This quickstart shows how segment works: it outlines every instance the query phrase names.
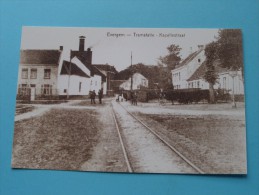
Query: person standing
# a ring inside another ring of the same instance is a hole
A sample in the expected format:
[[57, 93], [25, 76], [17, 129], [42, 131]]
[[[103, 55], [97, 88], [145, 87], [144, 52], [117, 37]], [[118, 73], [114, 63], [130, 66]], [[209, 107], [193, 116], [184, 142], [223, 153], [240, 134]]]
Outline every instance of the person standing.
[[99, 104], [102, 104], [103, 92], [103, 88], [101, 88], [98, 92]]
[[137, 92], [135, 92], [133, 96], [133, 105], [137, 105]]
[[93, 90], [90, 95], [91, 100], [91, 104], [96, 104], [95, 99], [96, 95], [95, 90]]

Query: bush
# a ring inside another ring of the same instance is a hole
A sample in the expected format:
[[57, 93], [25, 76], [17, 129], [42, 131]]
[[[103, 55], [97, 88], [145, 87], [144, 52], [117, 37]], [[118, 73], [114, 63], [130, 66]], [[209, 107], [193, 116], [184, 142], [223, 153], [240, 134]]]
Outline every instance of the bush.
[[180, 90], [175, 90], [167, 91], [166, 94], [166, 99], [172, 101], [172, 103], [175, 101], [180, 102], [178, 103], [184, 104], [193, 103], [193, 102], [197, 103], [203, 100], [209, 101], [209, 90], [191, 89], [184, 89]]

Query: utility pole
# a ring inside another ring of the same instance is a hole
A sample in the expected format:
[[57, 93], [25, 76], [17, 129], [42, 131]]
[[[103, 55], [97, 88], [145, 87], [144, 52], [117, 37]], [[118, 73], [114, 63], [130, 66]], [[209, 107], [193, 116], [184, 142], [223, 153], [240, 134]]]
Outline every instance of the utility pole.
[[67, 95], [67, 99], [69, 99], [69, 93], [70, 83], [71, 69], [71, 62], [72, 54], [72, 50], [70, 50], [70, 58], [69, 67], [68, 74], [69, 72], [68, 83]]
[[133, 89], [133, 73], [132, 60], [132, 50], [131, 52], [131, 92]]

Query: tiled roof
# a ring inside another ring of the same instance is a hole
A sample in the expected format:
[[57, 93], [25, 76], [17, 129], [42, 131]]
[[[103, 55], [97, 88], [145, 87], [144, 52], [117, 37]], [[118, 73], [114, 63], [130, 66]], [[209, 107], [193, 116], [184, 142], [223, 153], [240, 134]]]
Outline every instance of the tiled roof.
[[118, 87], [127, 80], [111, 80], [110, 83], [111, 81], [111, 86], [115, 87], [114, 88]]
[[106, 71], [110, 71], [116, 73], [117, 73], [117, 71], [114, 66], [107, 64], [94, 64], [92, 65], [96, 67], [100, 70]]
[[91, 69], [92, 75], [98, 75], [102, 77], [102, 81], [106, 81], [106, 75], [103, 74], [99, 69], [94, 66], [93, 65]]
[[186, 58], [178, 65], [175, 67], [178, 68], [188, 64], [190, 62], [199, 54], [202, 53], [200, 52], [204, 50], [202, 49], [199, 50], [192, 53]]
[[[206, 61], [204, 61], [201, 65], [192, 75], [188, 80], [187, 78], [187, 81], [191, 81], [200, 79], [204, 77], [206, 70]], [[220, 65], [220, 61], [218, 60], [216, 60], [213, 64], [215, 67], [215, 72], [217, 73], [221, 73], [229, 71], [225, 68], [222, 68]]]
[[204, 75], [206, 71], [206, 62], [204, 61], [199, 67], [192, 75], [188, 80], [187, 78], [187, 81], [191, 81], [196, 80], [203, 78]]
[[20, 63], [23, 64], [54, 64], [58, 65], [59, 64], [60, 54], [61, 56], [61, 51], [59, 50], [21, 50], [20, 53]]
[[[91, 77], [88, 75], [77, 66], [76, 64], [72, 63], [71, 64], [71, 73], [70, 75], [75, 75], [84, 77], [89, 78]], [[62, 67], [61, 69], [61, 73], [59, 74], [64, 75], [69, 75], [70, 65], [70, 62], [66, 61], [63, 61]]]

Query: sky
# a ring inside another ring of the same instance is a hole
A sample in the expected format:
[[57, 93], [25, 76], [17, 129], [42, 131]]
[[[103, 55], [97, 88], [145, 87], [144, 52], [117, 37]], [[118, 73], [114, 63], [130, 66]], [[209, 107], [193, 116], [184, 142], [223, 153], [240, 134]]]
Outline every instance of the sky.
[[198, 45], [204, 45], [215, 40], [218, 34], [218, 29], [203, 29], [157, 28], [97, 28], [67, 27], [23, 27], [21, 45], [21, 49], [59, 49], [59, 46], [62, 46], [66, 52], [70, 50], [78, 50], [79, 46], [79, 36], [85, 36], [85, 50], [89, 47], [93, 50], [92, 64], [106, 64], [114, 65], [118, 71], [123, 70], [131, 64], [131, 52], [132, 54], [132, 64], [142, 63], [148, 65], [157, 65], [158, 59], [160, 56], [164, 56], [168, 54], [166, 47], [172, 44], [178, 45], [182, 48], [181, 53], [182, 60], [183, 59], [198, 49]]

